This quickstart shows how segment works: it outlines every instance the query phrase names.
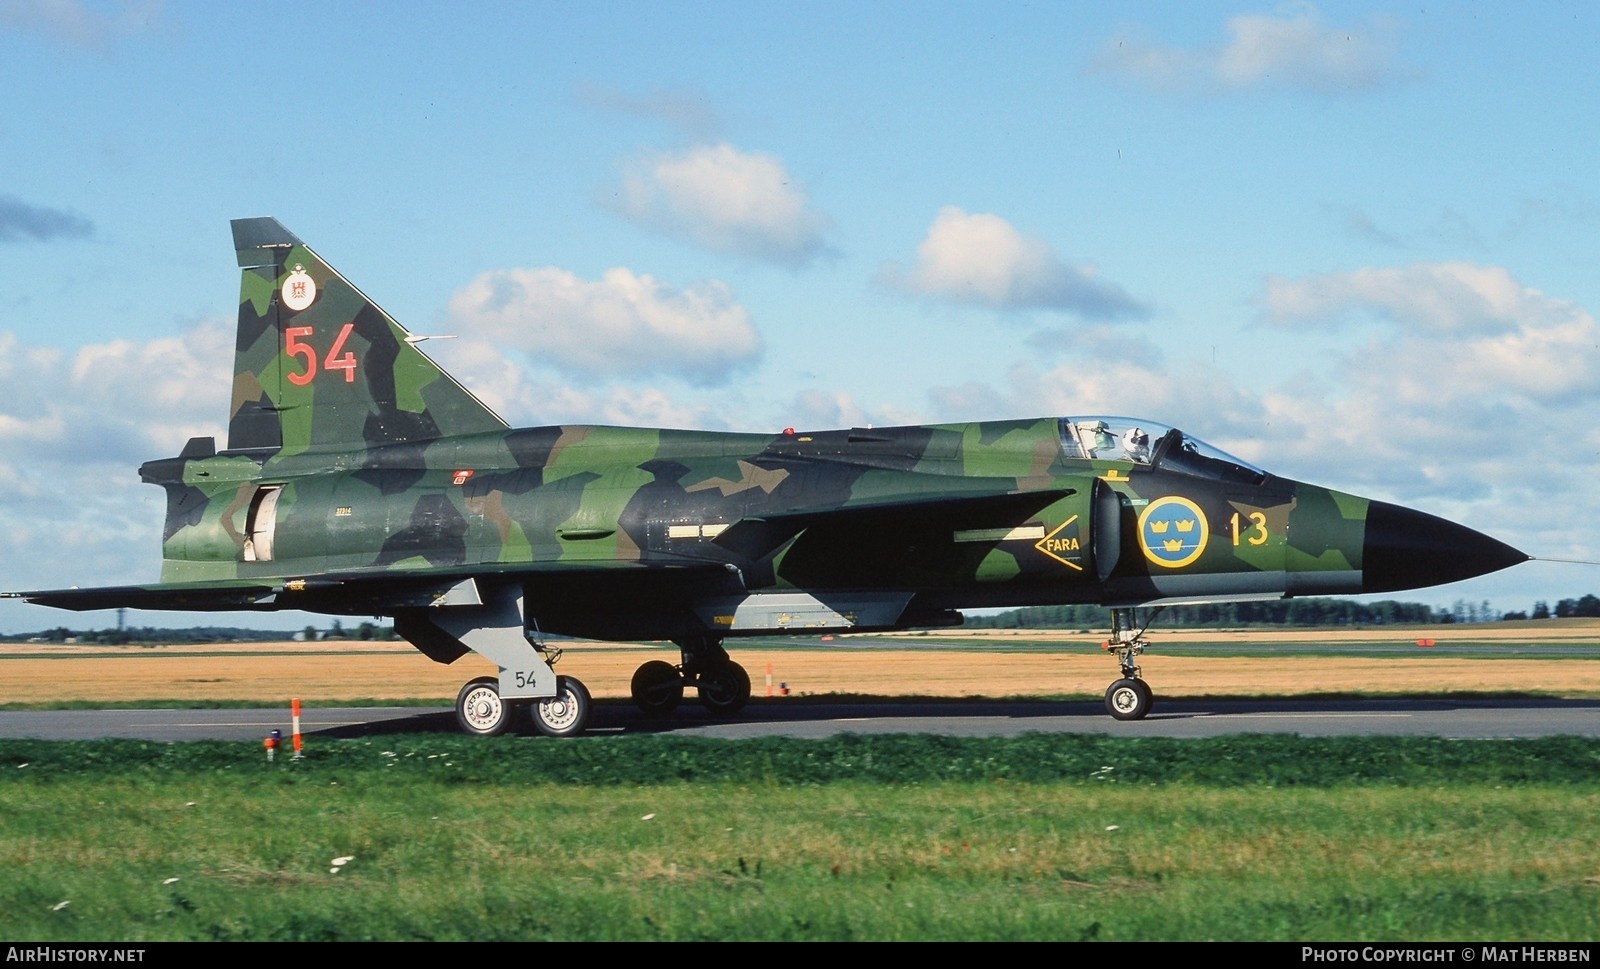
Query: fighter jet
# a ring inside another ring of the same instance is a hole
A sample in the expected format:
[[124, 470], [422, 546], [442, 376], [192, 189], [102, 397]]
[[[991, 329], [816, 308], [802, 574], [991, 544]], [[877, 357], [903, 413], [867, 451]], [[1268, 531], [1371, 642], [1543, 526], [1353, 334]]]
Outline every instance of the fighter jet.
[[498, 735], [529, 711], [537, 731], [559, 737], [584, 731], [591, 699], [579, 679], [555, 674], [548, 634], [603, 640], [671, 640], [682, 660], [645, 662], [632, 678], [632, 699], [647, 713], [666, 714], [693, 688], [709, 711], [733, 715], [750, 697], [750, 678], [723, 646], [736, 637], [898, 630], [959, 625], [962, 609], [1090, 602], [1111, 608], [1110, 651], [1121, 671], [1104, 696], [1111, 717], [1134, 721], [1148, 714], [1154, 697], [1136, 662], [1147, 644], [1135, 609], [1169, 604], [1387, 592], [1452, 582], [1510, 567], [1529, 556], [1495, 539], [1426, 513], [1276, 476], [1178, 429], [1147, 420], [1092, 415], [900, 427], [742, 433], [579, 425], [513, 429], [425, 355], [412, 335], [271, 217], [231, 223], [242, 280], [227, 445], [192, 438], [178, 456], [146, 462], [139, 474], [167, 492], [161, 580], [151, 585], [7, 593], [31, 602], [70, 609], [301, 610], [330, 615], [392, 617], [398, 634], [440, 664], [477, 652], [499, 670], [464, 684], [454, 707], [467, 733]]

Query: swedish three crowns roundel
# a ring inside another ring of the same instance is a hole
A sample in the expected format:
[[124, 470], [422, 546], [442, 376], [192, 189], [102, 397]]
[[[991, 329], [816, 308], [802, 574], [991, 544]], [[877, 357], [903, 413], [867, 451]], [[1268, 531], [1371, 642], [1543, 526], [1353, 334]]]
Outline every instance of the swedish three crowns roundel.
[[1203, 553], [1209, 534], [1208, 524], [1204, 514], [1194, 502], [1179, 496], [1169, 496], [1152, 501], [1139, 516], [1138, 527], [1139, 542], [1147, 559], [1157, 565], [1168, 568], [1179, 568], [1191, 564]]

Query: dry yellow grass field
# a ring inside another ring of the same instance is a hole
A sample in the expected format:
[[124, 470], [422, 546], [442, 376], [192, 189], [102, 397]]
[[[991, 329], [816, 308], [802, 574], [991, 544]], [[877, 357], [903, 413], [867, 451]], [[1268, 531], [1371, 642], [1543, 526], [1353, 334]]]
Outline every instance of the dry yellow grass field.
[[[1153, 645], [1141, 663], [1158, 696], [1273, 695], [1317, 693], [1538, 692], [1562, 696], [1600, 696], [1600, 658], [1471, 657], [1440, 654], [1438, 647], [1485, 645], [1541, 647], [1600, 644], [1598, 620], [1556, 620], [1547, 622], [1352, 630], [1152, 631]], [[88, 701], [195, 700], [275, 702], [293, 697], [320, 702], [372, 699], [452, 699], [466, 679], [494, 672], [485, 660], [470, 655], [449, 666], [434, 663], [404, 643], [325, 642], [233, 645], [130, 647], [0, 644], [0, 703]], [[1099, 648], [1103, 633], [966, 631], [933, 633], [921, 643], [916, 635], [840, 637], [830, 643], [799, 648], [731, 648], [750, 673], [756, 697], [785, 682], [793, 695], [848, 693], [893, 696], [1099, 695], [1116, 675], [1116, 663]], [[556, 671], [581, 678], [596, 698], [626, 698], [633, 670], [649, 659], [677, 662], [677, 649], [664, 645], [569, 643]], [[1182, 644], [1325, 645], [1330, 651], [1380, 644], [1407, 647], [1404, 651], [1336, 656], [1274, 655], [1241, 657], [1164, 655], [1161, 646]], [[1436, 641], [1434, 650], [1414, 645], [1423, 636]], [[1059, 646], [1059, 651], [1041, 650], [1040, 641]]]

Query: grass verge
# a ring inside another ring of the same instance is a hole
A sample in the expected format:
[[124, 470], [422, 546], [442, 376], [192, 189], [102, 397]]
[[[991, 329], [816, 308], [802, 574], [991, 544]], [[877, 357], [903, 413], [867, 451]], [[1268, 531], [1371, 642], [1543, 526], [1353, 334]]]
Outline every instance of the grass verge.
[[305, 760], [266, 762], [255, 744], [0, 741], [0, 904], [10, 936], [42, 941], [207, 939], [802, 940], [990, 940], [1587, 941], [1600, 936], [1600, 740], [1452, 741], [1424, 738], [1227, 737], [1193, 741], [1061, 735], [985, 738], [843, 736], [821, 741], [627, 737], [570, 741], [419, 735], [320, 744]]

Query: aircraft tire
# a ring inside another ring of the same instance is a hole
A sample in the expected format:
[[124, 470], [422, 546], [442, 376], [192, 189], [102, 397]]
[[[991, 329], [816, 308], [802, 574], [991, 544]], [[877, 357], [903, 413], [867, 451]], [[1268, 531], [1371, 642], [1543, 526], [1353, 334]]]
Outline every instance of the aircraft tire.
[[1141, 680], [1133, 678], [1120, 678], [1112, 683], [1108, 688], [1105, 695], [1105, 705], [1108, 712], [1113, 718], [1122, 721], [1142, 720], [1148, 713], [1153, 703], [1153, 695], [1148, 685]]
[[1148, 715], [1153, 707], [1153, 692], [1147, 681], [1135, 677], [1133, 681], [1137, 688], [1142, 692], [1145, 698], [1145, 715]]
[[498, 692], [498, 679], [494, 677], [480, 677], [467, 682], [458, 694], [455, 706], [456, 717], [459, 725], [465, 733], [480, 736], [496, 736], [505, 732], [511, 724], [511, 708]]
[[751, 684], [747, 671], [739, 664], [730, 660], [700, 678], [699, 694], [702, 705], [714, 716], [733, 716], [743, 709], [751, 696]]
[[590, 715], [591, 699], [586, 687], [575, 677], [559, 676], [557, 680], [557, 694], [553, 697], [532, 700], [530, 711], [535, 728], [543, 735], [553, 737], [570, 737], [580, 735], [586, 727]]
[[676, 708], [682, 700], [684, 690], [682, 677], [678, 670], [670, 664], [659, 660], [652, 660], [641, 665], [632, 676], [630, 687], [631, 698], [641, 711], [650, 715], [666, 715]]

